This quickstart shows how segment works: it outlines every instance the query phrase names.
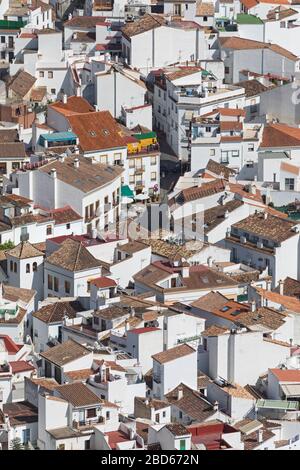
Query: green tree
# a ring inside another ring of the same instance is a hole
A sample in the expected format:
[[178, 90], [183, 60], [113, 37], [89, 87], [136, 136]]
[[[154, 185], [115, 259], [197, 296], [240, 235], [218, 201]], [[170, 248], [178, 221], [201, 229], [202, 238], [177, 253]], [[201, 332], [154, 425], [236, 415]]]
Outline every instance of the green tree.
[[11, 450], [23, 450], [23, 446], [21, 442], [20, 438], [17, 437], [17, 438], [12, 439], [10, 445]]
[[14, 244], [11, 240], [8, 240], [8, 241], [2, 244], [0, 244], [0, 250], [6, 250], [14, 248], [15, 245]]

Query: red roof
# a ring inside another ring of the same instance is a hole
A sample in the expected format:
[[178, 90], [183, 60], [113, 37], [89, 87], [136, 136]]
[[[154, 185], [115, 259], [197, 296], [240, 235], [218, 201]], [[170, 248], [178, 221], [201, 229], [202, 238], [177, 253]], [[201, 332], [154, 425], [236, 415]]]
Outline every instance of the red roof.
[[300, 370], [277, 369], [269, 369], [277, 378], [279, 382], [300, 382]]
[[155, 327], [140, 327], [142, 328], [138, 328], [129, 330], [129, 333], [138, 334], [136, 335], [147, 333], [154, 331], [156, 331], [160, 330], [159, 328]]
[[14, 374], [27, 371], [34, 370], [35, 370], [34, 366], [25, 361], [19, 360], [21, 361], [10, 361], [9, 363], [12, 369], [12, 373]]
[[18, 345], [7, 335], [0, 335], [0, 340], [2, 340], [4, 341], [4, 345], [6, 349], [6, 351], [10, 354], [16, 354], [22, 347], [22, 345]]
[[91, 284], [95, 285], [99, 288], [113, 287], [117, 285], [117, 284], [114, 280], [104, 276], [91, 280]]

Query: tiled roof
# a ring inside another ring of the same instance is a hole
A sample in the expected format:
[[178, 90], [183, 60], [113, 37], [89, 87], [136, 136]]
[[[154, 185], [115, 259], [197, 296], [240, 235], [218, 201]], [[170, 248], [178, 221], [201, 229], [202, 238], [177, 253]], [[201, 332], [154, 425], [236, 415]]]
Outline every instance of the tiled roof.
[[229, 179], [229, 177], [235, 175], [236, 173], [235, 171], [226, 166], [219, 163], [214, 160], [210, 159], [207, 164], [206, 169], [206, 170], [226, 179]]
[[15, 374], [28, 371], [34, 371], [35, 369], [35, 367], [31, 364], [28, 362], [24, 360], [19, 360], [17, 361], [10, 361], [9, 363], [12, 369], [12, 373]]
[[182, 198], [184, 202], [189, 202], [216, 194], [225, 190], [226, 186], [226, 180], [218, 179], [211, 182], [205, 183], [198, 187], [187, 188], [182, 190], [180, 194], [177, 198]]
[[282, 163], [281, 161], [280, 169], [283, 171], [294, 174], [298, 176], [299, 176], [300, 172], [300, 167], [289, 163], [287, 163], [283, 161]]
[[220, 37], [219, 40], [222, 48], [237, 50], [243, 50], [268, 49], [273, 52], [283, 56], [292, 61], [297, 61], [298, 57], [289, 51], [276, 44], [262, 42], [233, 36], [227, 37]]
[[242, 312], [237, 318], [236, 316], [236, 321], [240, 324], [247, 327], [255, 325], [261, 325], [271, 330], [275, 330], [281, 327], [285, 322], [286, 314], [278, 311], [271, 308], [265, 307], [259, 307], [253, 312], [250, 310], [246, 312]]
[[265, 213], [260, 213], [260, 212], [251, 215], [244, 219], [232, 225], [232, 227], [240, 230], [244, 230], [254, 235], [269, 239], [276, 243], [280, 243], [296, 235], [296, 232], [291, 229], [296, 225], [295, 222], [268, 214], [265, 219]]
[[284, 369], [274, 368], [268, 370], [274, 375], [275, 375], [279, 382], [289, 382], [300, 383], [300, 370], [294, 370]]
[[[50, 104], [49, 107], [54, 109], [62, 114], [67, 117], [76, 114], [94, 113], [95, 111], [94, 107], [90, 105], [88, 101], [81, 97], [72, 96], [67, 98], [67, 102], [63, 104], [63, 101], [58, 101]], [[75, 18], [72, 19], [75, 20]]]
[[292, 296], [284, 295], [280, 295], [280, 293], [278, 292], [270, 291], [257, 287], [256, 286], [256, 290], [262, 297], [263, 298], [269, 300], [272, 302], [279, 304], [286, 308], [286, 309], [296, 313], [300, 313], [300, 301], [299, 299]]
[[[70, 27], [91, 28], [95, 28], [97, 24], [102, 24], [106, 22], [106, 18], [105, 17], [93, 16], [74, 16], [69, 20], [65, 22], [64, 21], [64, 26]], [[111, 23], [107, 23], [108, 25]]]
[[145, 14], [143, 17], [131, 23], [127, 23], [122, 29], [122, 33], [129, 38], [138, 34], [140, 34], [166, 24], [165, 19], [161, 16], [150, 14]]
[[37, 79], [28, 73], [21, 69], [11, 78], [11, 79], [8, 84], [8, 88], [22, 98], [27, 95], [27, 94], [31, 89], [35, 83]]
[[54, 219], [56, 225], [64, 224], [69, 223], [75, 221], [81, 220], [82, 218], [79, 214], [74, 211], [70, 206], [64, 206], [66, 207], [51, 210], [49, 213], [51, 218]]
[[25, 144], [22, 142], [8, 142], [4, 143], [0, 143], [0, 158], [26, 158], [27, 156], [25, 150]]
[[273, 148], [277, 147], [281, 148], [288, 147], [300, 147], [300, 129], [286, 125], [286, 124], [277, 123], [275, 124], [269, 124], [264, 127], [262, 139], [260, 146], [262, 148]]
[[125, 309], [120, 306], [116, 305], [112, 305], [105, 308], [98, 310], [94, 312], [94, 316], [100, 317], [107, 320], [116, 319], [124, 316], [129, 315], [129, 310]]
[[215, 228], [221, 223], [225, 221], [225, 214], [230, 213], [241, 207], [244, 204], [241, 200], [234, 199], [222, 205], [218, 205], [204, 211], [204, 222], [205, 226], [204, 230], [206, 234]]
[[269, 87], [266, 86], [262, 84], [262, 83], [255, 79], [252, 79], [248, 80], [240, 81], [234, 85], [244, 88], [246, 97], [249, 97], [257, 95], [271, 88], [273, 88], [273, 86]]
[[187, 260], [191, 257], [198, 253], [205, 247], [208, 245], [200, 241], [191, 242], [181, 245], [176, 245], [162, 239], [154, 239], [150, 238], [148, 239], [143, 239], [143, 243], [151, 246], [152, 253], [168, 258], [170, 260], [178, 260], [183, 259]]
[[[98, 163], [92, 163], [89, 158], [81, 157], [77, 156], [77, 157], [67, 157], [64, 161], [54, 160], [39, 168], [39, 170], [50, 174], [51, 170], [55, 169], [57, 173], [57, 178], [65, 183], [74, 187], [85, 193], [87, 193], [103, 186], [113, 181], [123, 173], [123, 169], [119, 166], [109, 166]], [[78, 168], [74, 166], [74, 161], [76, 158], [79, 160], [79, 164]]]
[[153, 359], [161, 364], [164, 364], [185, 356], [195, 353], [195, 349], [186, 344], [181, 345], [173, 347], [173, 348], [167, 350], [156, 354], [152, 356]]
[[154, 327], [142, 327], [140, 328], [136, 328], [129, 330], [127, 334], [129, 333], [132, 334], [139, 335], [144, 334], [151, 333], [155, 331], [161, 331], [160, 328]]
[[196, 4], [196, 15], [194, 16], [214, 16], [215, 11], [214, 4], [215, 3], [209, 2], [205, 2], [201, 0], [198, 0]]
[[27, 401], [20, 401], [22, 402], [6, 403], [3, 404], [3, 411], [5, 415], [8, 415], [10, 424], [12, 427], [16, 426], [20, 426], [27, 425], [31, 423], [38, 423], [38, 409]]
[[61, 244], [59, 248], [46, 258], [47, 263], [64, 268], [65, 269], [74, 272], [86, 270], [98, 267], [100, 268], [101, 262], [94, 257], [80, 241], [75, 240], [71, 239], [67, 239]]
[[4, 284], [3, 285], [3, 295], [4, 299], [11, 300], [9, 301], [17, 302], [20, 300], [26, 304], [27, 304], [32, 300], [36, 293], [36, 291], [32, 289], [30, 289], [20, 288]]
[[20, 259], [25, 259], [35, 257], [43, 256], [44, 254], [33, 246], [30, 242], [26, 241], [20, 243], [15, 247], [7, 251], [6, 254], [7, 255]]
[[298, 11], [291, 8], [283, 7], [279, 6], [271, 10], [267, 13], [267, 21], [279, 21], [294, 15], [298, 15]]
[[69, 318], [76, 318], [76, 313], [83, 310], [83, 308], [80, 303], [81, 302], [75, 301], [65, 301], [61, 302], [57, 302], [51, 303], [40, 308], [40, 309], [33, 313], [33, 317], [37, 318], [45, 323], [51, 323], [62, 322], [65, 315]]
[[40, 355], [45, 359], [59, 366], [62, 366], [71, 362], [75, 360], [83, 357], [91, 353], [91, 351], [75, 341], [71, 339], [61, 344], [53, 347], [44, 352], [41, 352]]
[[[292, 278], [290, 277], [286, 277], [283, 282], [283, 295], [291, 297], [295, 297], [299, 299], [300, 299], [300, 281]], [[281, 286], [277, 286], [274, 290], [274, 292], [279, 293], [280, 287]]]
[[84, 384], [80, 382], [76, 382], [74, 383], [67, 384], [56, 387], [56, 390], [62, 398], [71, 403], [75, 407], [77, 407], [100, 404], [103, 401], [95, 394]]
[[[187, 415], [192, 419], [198, 422], [202, 422], [210, 418], [216, 413], [211, 403], [210, 403], [205, 399], [196, 391], [182, 383], [165, 395], [166, 400]], [[182, 397], [178, 398], [179, 388], [182, 393]]]
[[84, 114], [75, 114], [67, 117], [73, 132], [78, 136], [81, 149], [85, 152], [97, 150], [118, 148], [126, 147], [126, 143], [123, 135], [121, 129], [110, 113], [109, 111], [101, 111], [97, 112]]
[[99, 288], [105, 288], [114, 287], [118, 284], [114, 280], [104, 276], [103, 276], [92, 280], [91, 283], [92, 284]]
[[183, 436], [190, 435], [190, 433], [187, 429], [186, 427], [181, 424], [177, 423], [171, 423], [164, 426], [175, 436]]
[[201, 334], [206, 337], [224, 335], [222, 334], [229, 333], [229, 329], [219, 326], [215, 325], [211, 325], [202, 332]]

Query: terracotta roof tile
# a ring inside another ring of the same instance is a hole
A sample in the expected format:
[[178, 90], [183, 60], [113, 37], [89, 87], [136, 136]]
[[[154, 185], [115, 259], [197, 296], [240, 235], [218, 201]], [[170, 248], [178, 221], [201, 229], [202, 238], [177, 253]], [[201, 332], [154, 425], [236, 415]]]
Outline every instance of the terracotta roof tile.
[[152, 356], [152, 358], [161, 364], [164, 364], [177, 359], [194, 353], [195, 351], [193, 348], [186, 344], [181, 345], [173, 347], [173, 348], [167, 350], [156, 354]]
[[44, 352], [41, 352], [40, 355], [45, 359], [59, 366], [62, 366], [77, 359], [85, 356], [92, 353], [91, 351], [75, 341], [70, 339], [61, 344], [53, 347]]
[[25, 259], [35, 257], [43, 256], [44, 254], [33, 246], [30, 242], [26, 241], [27, 242], [22, 242], [18, 245], [10, 250], [6, 251], [6, 255], [7, 255], [20, 259]]
[[38, 319], [46, 323], [51, 323], [62, 322], [66, 314], [68, 318], [76, 318], [76, 313], [83, 310], [83, 308], [80, 303], [81, 302], [75, 301], [58, 301], [60, 302], [55, 302], [41, 307], [40, 309], [33, 313], [33, 317]]
[[69, 271], [75, 272], [100, 267], [101, 262], [94, 257], [81, 242], [73, 239], [67, 239], [61, 244], [59, 248], [46, 258], [46, 262], [63, 268]]

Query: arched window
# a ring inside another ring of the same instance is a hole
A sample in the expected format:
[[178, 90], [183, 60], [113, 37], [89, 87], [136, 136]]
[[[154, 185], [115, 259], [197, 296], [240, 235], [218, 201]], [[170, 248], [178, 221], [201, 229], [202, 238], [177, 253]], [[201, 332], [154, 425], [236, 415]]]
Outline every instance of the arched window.
[[37, 271], [37, 264], [35, 261], [33, 264], [33, 269], [32, 267], [34, 273], [35, 272]]
[[10, 271], [13, 271], [13, 262], [14, 261], [10, 260]]
[[26, 273], [30, 273], [30, 265], [28, 262], [26, 265]]
[[17, 273], [17, 264], [18, 263], [14, 262], [14, 272]]

